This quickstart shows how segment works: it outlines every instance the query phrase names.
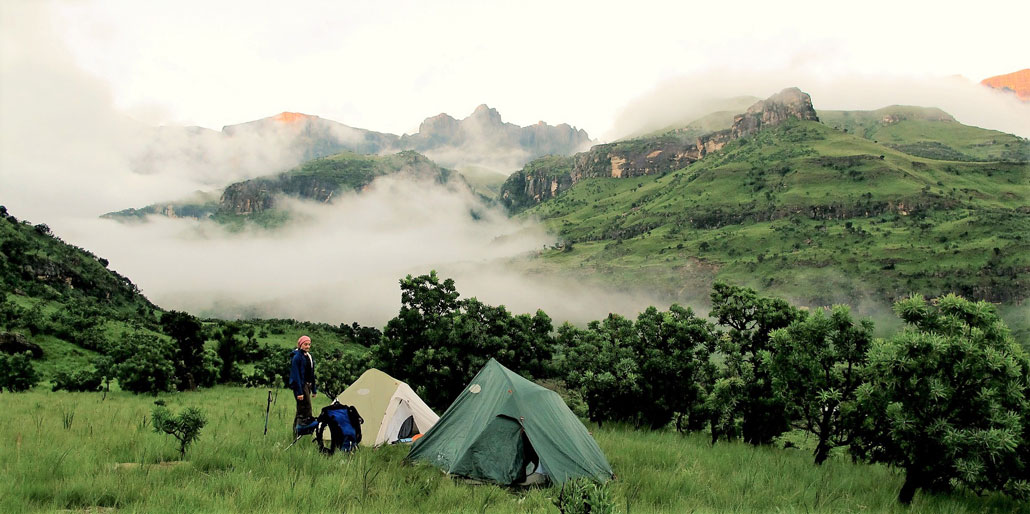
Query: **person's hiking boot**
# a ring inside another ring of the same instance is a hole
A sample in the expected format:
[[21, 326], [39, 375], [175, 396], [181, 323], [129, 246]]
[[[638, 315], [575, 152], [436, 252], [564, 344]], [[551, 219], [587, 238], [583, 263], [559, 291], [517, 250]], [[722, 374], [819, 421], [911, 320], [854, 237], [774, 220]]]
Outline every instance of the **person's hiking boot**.
[[305, 423], [299, 424], [295, 426], [295, 434], [299, 436], [313, 433], [317, 427], [318, 421], [312, 418], [311, 420]]

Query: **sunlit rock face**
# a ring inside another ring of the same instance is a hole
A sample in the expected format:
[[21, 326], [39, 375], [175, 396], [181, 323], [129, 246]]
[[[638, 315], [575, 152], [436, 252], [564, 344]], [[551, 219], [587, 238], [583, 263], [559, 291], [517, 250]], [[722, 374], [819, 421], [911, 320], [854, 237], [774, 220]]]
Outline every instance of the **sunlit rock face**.
[[987, 78], [980, 82], [982, 84], [997, 89], [1008, 91], [1014, 93], [1020, 99], [1030, 103], [1030, 68], [1015, 72]]

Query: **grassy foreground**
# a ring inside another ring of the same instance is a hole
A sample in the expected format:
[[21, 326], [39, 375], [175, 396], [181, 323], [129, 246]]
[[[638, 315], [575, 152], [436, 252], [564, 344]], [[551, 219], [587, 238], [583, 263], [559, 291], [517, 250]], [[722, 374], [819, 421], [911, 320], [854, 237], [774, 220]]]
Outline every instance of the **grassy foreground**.
[[[170, 436], [154, 433], [148, 419], [155, 398], [124, 393], [53, 393], [39, 388], [29, 393], [0, 395], [0, 512], [106, 511], [144, 512], [557, 512], [551, 501], [559, 492], [555, 488], [523, 491], [457, 482], [428, 466], [403, 464], [408, 446], [361, 449], [354, 454], [323, 457], [306, 438], [287, 451], [294, 406], [288, 391], [282, 390], [271, 410], [268, 436], [262, 436], [267, 390], [220, 387], [202, 392], [160, 395], [174, 413], [188, 406], [200, 407], [209, 421], [186, 457], [189, 462], [178, 462], [177, 444]], [[611, 489], [621, 512], [1030, 512], [1027, 507], [997, 494], [980, 498], [970, 493], [935, 496], [918, 494], [910, 508], [901, 508], [895, 501], [903, 475], [885, 467], [852, 463], [842, 455], [817, 468], [807, 451], [752, 447], [739, 443], [710, 445], [704, 435], [681, 436], [671, 432], [647, 432], [607, 425], [602, 429], [590, 427], [618, 476]], [[316, 409], [326, 403], [325, 397], [317, 397]]]

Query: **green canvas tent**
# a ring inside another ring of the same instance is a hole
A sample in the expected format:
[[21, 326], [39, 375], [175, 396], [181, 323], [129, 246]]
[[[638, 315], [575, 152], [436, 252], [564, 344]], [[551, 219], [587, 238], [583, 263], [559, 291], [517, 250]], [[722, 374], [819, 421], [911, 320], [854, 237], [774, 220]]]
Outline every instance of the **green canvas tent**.
[[614, 476], [605, 456], [579, 419], [570, 411], [558, 394], [531, 382], [491, 359], [478, 373], [431, 429], [413, 444], [407, 459], [427, 461], [450, 474], [506, 485], [521, 482], [530, 474], [543, 475], [552, 483], [560, 484], [573, 478], [583, 477], [605, 482]]

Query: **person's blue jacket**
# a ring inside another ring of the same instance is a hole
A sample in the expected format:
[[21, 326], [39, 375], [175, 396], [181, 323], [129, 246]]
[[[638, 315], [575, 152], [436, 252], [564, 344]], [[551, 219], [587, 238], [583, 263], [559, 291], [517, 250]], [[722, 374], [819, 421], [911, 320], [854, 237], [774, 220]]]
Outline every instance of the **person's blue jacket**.
[[312, 360], [308, 358], [307, 354], [298, 348], [293, 351], [291, 358], [290, 385], [294, 392], [295, 396], [300, 396], [304, 394], [304, 383], [312, 383], [311, 394], [317, 393], [317, 383]]

